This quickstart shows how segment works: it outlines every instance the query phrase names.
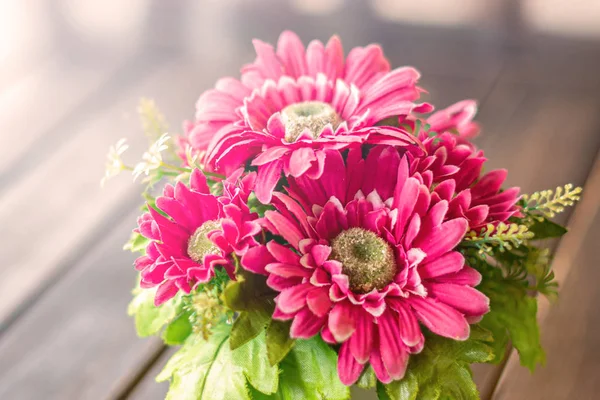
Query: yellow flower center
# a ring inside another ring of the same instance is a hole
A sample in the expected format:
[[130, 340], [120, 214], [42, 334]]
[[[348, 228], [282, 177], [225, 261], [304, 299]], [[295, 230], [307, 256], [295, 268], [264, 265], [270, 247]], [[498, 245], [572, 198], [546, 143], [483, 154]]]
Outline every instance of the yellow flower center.
[[208, 233], [221, 228], [221, 224], [219, 220], [210, 220], [202, 224], [189, 239], [187, 248], [188, 256], [197, 263], [201, 263], [206, 255], [211, 254], [219, 254], [220, 250], [207, 236]]
[[285, 140], [289, 143], [294, 143], [305, 130], [309, 131], [314, 139], [318, 138], [327, 124], [331, 124], [334, 130], [338, 127], [341, 122], [340, 118], [333, 107], [329, 104], [318, 101], [306, 101], [289, 105], [281, 111], [282, 118], [286, 129]]
[[342, 272], [349, 277], [350, 289], [355, 293], [367, 293], [374, 289], [382, 289], [394, 279], [397, 271], [397, 266], [392, 248], [387, 242], [372, 232], [359, 228], [352, 228], [340, 233], [332, 242], [332, 258], [342, 263]]

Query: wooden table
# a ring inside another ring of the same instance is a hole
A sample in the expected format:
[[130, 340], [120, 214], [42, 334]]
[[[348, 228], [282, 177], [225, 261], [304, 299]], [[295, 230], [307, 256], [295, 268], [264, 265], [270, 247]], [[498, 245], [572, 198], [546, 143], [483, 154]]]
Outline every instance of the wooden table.
[[[481, 99], [480, 119], [485, 132], [477, 141], [489, 158], [488, 168], [509, 167], [509, 183], [530, 192], [571, 182], [585, 187], [583, 201], [572, 211], [560, 216], [572, 231], [559, 243], [550, 243], [557, 250], [554, 266], [562, 287], [558, 305], [541, 305], [543, 339], [548, 355], [547, 365], [532, 376], [511, 355], [502, 367], [476, 366], [476, 377], [484, 399], [596, 399], [600, 390], [600, 301], [600, 253], [596, 250], [600, 241], [600, 47], [597, 40], [575, 40], [529, 32], [518, 1], [494, 1], [479, 17], [450, 26], [441, 24], [424, 26], [402, 19], [402, 10], [393, 8], [393, 2], [373, 1], [388, 8], [384, 20], [366, 2], [350, 1], [329, 15], [306, 15], [282, 1], [165, 2], [138, 0], [127, 13], [121, 2], [106, 2], [87, 13], [61, 3], [24, 1], [26, 23], [44, 23], [29, 47], [0, 66], [0, 142], [3, 152], [0, 164], [0, 399], [160, 399], [167, 387], [152, 380], [169, 355], [159, 340], [137, 338], [126, 308], [134, 282], [133, 255], [121, 251], [138, 214], [140, 188], [126, 175], [99, 189], [107, 147], [126, 135], [130, 143], [129, 160], [135, 162], [147, 145], [141, 133], [135, 109], [140, 96], [155, 98], [177, 133], [182, 120], [193, 116], [193, 105], [199, 94], [223, 74], [236, 75], [240, 65], [253, 59], [250, 37], [258, 37], [273, 42], [284, 28], [295, 29], [305, 41], [339, 33], [347, 48], [372, 42], [382, 43], [393, 65], [411, 64], [423, 71], [423, 85], [430, 93], [428, 100], [442, 106], [467, 97]], [[90, 34], [92, 23], [108, 25], [114, 36]], [[321, 8], [334, 7], [338, 2], [322, 0]]]

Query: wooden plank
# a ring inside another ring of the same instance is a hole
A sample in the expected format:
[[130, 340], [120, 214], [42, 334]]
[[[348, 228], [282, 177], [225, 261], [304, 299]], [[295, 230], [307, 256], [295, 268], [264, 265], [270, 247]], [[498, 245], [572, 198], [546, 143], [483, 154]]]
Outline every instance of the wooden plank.
[[570, 226], [570, 231], [562, 241], [557, 251], [553, 267], [562, 286], [558, 302], [551, 306], [545, 301], [541, 303], [540, 312], [542, 339], [547, 355], [547, 364], [532, 375], [519, 366], [518, 355], [512, 353], [493, 397], [494, 400], [582, 399], [596, 399], [600, 390], [600, 383], [597, 378], [600, 367], [598, 352], [600, 345], [600, 316], [597, 311], [600, 292], [597, 283], [600, 278], [600, 258], [597, 248], [600, 238], [600, 154], [585, 186], [582, 200], [575, 210]]
[[[487, 170], [505, 168], [509, 170], [507, 184], [521, 187], [523, 193], [530, 193], [537, 190], [551, 188], [571, 182], [582, 186], [600, 143], [600, 138], [597, 134], [600, 122], [595, 112], [600, 103], [596, 97], [589, 93], [572, 93], [530, 85], [508, 83], [504, 81], [498, 85], [482, 108], [479, 119], [483, 127], [483, 135], [475, 140], [488, 157]], [[503, 366], [483, 365], [476, 365], [473, 370], [483, 399], [489, 398], [502, 372]], [[570, 210], [559, 216], [558, 221], [564, 223], [569, 216]]]
[[150, 370], [149, 369], [143, 378], [126, 397], [129, 400], [160, 400], [164, 399], [169, 387], [168, 382], [156, 383], [155, 378], [166, 364], [170, 357], [175, 353], [177, 348], [172, 347], [168, 349], [157, 361]]
[[[0, 193], [5, 192], [32, 169], [38, 166], [70, 142], [71, 135], [85, 129], [87, 123], [102, 111], [114, 106], [116, 88], [124, 90], [133, 85], [152, 70], [149, 66], [139, 73], [140, 61], [129, 56], [101, 60], [93, 59], [78, 63], [58, 58], [42, 66], [7, 89], [0, 95], [0, 124], [3, 128], [0, 132], [0, 146], [11, 151], [5, 151], [0, 161]], [[15, 138], [16, 132], [26, 133]]]
[[0, 340], [0, 399], [99, 399], [108, 398], [113, 389], [119, 386], [119, 382], [146, 361], [145, 356], [156, 349], [159, 340], [141, 340], [136, 337], [132, 323], [125, 310], [131, 298], [130, 291], [136, 276], [135, 270], [131, 266], [135, 255], [116, 251], [128, 237], [138, 212], [134, 212], [124, 216], [111, 216], [116, 228], [106, 232], [104, 239], [54, 286]]
[[[130, 177], [122, 177], [109, 184], [107, 190], [100, 191], [99, 180], [103, 173], [104, 159], [108, 146], [121, 137], [129, 136], [131, 146], [129, 160], [137, 163], [146, 145], [146, 140], [140, 132], [138, 117], [135, 111], [140, 95], [156, 96], [164, 102], [166, 113], [174, 117], [173, 121], [180, 121], [192, 112], [192, 106], [200, 89], [195, 90], [193, 82], [197, 66], [186, 61], [174, 59], [121, 94], [121, 86], [113, 87], [114, 104], [104, 113], [88, 115], [86, 119], [67, 128], [72, 131], [72, 139], [23, 179], [14, 183], [12, 190], [0, 198], [0, 224], [4, 230], [2, 257], [0, 290], [3, 294], [3, 301], [0, 305], [0, 329], [6, 320], [25, 299], [44, 285], [45, 281], [62, 267], [62, 263], [81, 246], [91, 246], [89, 234], [107, 217], [119, 209], [124, 200], [130, 204], [138, 198], [139, 186], [132, 184]], [[177, 123], [172, 129], [179, 131]]]

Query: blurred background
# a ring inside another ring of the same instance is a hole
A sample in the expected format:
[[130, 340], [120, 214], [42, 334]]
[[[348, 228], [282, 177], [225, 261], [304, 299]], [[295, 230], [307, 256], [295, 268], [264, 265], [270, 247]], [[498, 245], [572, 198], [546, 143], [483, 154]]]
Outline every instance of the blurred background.
[[476, 378], [484, 399], [596, 399], [600, 390], [600, 328], [598, 279], [600, 258], [594, 250], [600, 242], [600, 163], [597, 156], [600, 148], [600, 3], [596, 0], [363, 0], [126, 0], [0, 0], [0, 10], [0, 342], [0, 399], [163, 399], [167, 387], [152, 380], [170, 354], [159, 341], [137, 338], [126, 308], [134, 282], [133, 256], [121, 251], [137, 216], [140, 186], [132, 183], [129, 175], [117, 177], [100, 190], [107, 147], [126, 136], [131, 146], [124, 158], [134, 164], [148, 146], [135, 111], [140, 97], [152, 97], [166, 116], [173, 134], [179, 133], [182, 121], [193, 117], [195, 100], [222, 75], [238, 76], [239, 66], [254, 59], [252, 37], [273, 43], [284, 28], [296, 31], [306, 44], [313, 39], [327, 40], [333, 33], [341, 36], [346, 50], [378, 41], [394, 66], [413, 65], [423, 73], [422, 85], [430, 92], [425, 98], [441, 108], [464, 98], [479, 99], [483, 135], [476, 140], [489, 158], [488, 169], [509, 167], [509, 184], [520, 186], [525, 193], [569, 183], [585, 186], [583, 202], [560, 217], [572, 230], [561, 243], [549, 243], [556, 250], [555, 269], [563, 290], [557, 305], [543, 305], [540, 314], [549, 363], [533, 377], [510, 356], [502, 366], [476, 368]]

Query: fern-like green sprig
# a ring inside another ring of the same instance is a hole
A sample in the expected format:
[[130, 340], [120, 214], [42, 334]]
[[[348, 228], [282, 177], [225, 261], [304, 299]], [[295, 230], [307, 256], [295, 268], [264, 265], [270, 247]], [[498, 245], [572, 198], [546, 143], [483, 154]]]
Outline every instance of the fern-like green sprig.
[[165, 118], [156, 105], [153, 99], [141, 98], [137, 110], [140, 118], [143, 130], [146, 135], [151, 142], [157, 141], [162, 135], [168, 131], [168, 126]]
[[501, 222], [496, 226], [490, 223], [479, 231], [473, 230], [469, 231], [463, 240], [463, 245], [469, 247], [476, 247], [480, 254], [492, 254], [495, 248], [502, 252], [519, 247], [534, 236], [532, 232], [528, 231], [528, 227], [524, 225], [514, 223], [506, 224]]
[[582, 191], [582, 187], [575, 187], [571, 184], [566, 184], [564, 187], [560, 186], [553, 190], [545, 190], [533, 193], [532, 195], [523, 195], [524, 207], [524, 211], [528, 214], [537, 217], [553, 218], [555, 215], [564, 211], [565, 207], [573, 206], [576, 201], [580, 200], [580, 195]]

